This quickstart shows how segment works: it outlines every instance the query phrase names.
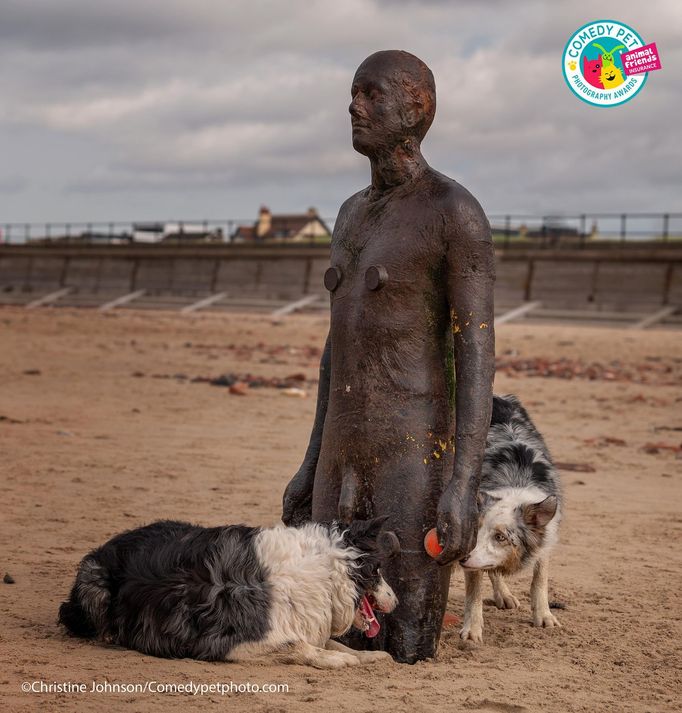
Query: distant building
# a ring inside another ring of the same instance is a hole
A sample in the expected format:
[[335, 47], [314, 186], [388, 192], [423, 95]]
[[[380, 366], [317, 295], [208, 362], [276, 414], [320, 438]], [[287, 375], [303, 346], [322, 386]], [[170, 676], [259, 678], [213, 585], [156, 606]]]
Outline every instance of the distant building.
[[222, 229], [210, 230], [205, 226], [196, 224], [174, 222], [174, 223], [158, 223], [139, 223], [133, 224], [132, 241], [146, 243], [173, 242], [200, 241], [222, 241]]
[[315, 208], [309, 208], [307, 212], [302, 214], [272, 214], [267, 206], [262, 206], [259, 212], [259, 218], [253, 225], [239, 226], [232, 235], [232, 240], [248, 242], [275, 241], [298, 242], [307, 242], [331, 237], [331, 233], [328, 227], [320, 217]]
[[232, 233], [231, 238], [233, 241], [242, 242], [250, 242], [255, 240], [256, 233], [256, 229], [255, 225], [247, 225], [245, 226], [240, 226]]

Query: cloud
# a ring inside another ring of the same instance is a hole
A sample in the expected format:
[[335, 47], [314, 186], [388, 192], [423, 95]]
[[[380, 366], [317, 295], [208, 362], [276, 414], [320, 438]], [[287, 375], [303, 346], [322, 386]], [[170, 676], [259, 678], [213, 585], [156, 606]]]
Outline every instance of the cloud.
[[679, 209], [676, 171], [682, 154], [677, 118], [681, 109], [676, 83], [682, 63], [679, 14], [673, 1], [651, 0], [644, 10], [633, 0], [619, 4], [617, 14], [660, 47], [664, 69], [651, 75], [643, 93], [626, 106], [605, 110], [583, 105], [567, 90], [559, 73], [561, 49], [572, 30], [592, 18], [593, 4], [580, 0], [564, 5], [524, 0], [514, 4], [349, 0], [343, 3], [294, 0], [288, 3], [237, 0], [229, 3], [175, 0], [105, 4], [79, 0], [37, 0], [31, 3], [0, 2], [0, 61], [7, 70], [0, 75], [0, 128], [42, 137], [46, 146], [74, 136], [79, 152], [70, 171], [47, 158], [28, 173], [22, 164], [1, 166], [0, 191], [13, 175], [27, 175], [6, 219], [48, 219], [68, 210], [84, 211], [86, 217], [127, 217], [129, 195], [149, 196], [148, 210], [157, 210], [164, 197], [171, 207], [190, 196], [199, 204], [224, 192], [216, 212], [254, 212], [261, 202], [291, 201], [290, 210], [316, 203], [331, 215], [349, 192], [368, 182], [367, 161], [351, 151], [348, 112], [350, 78], [361, 60], [376, 49], [404, 48], [424, 58], [435, 72], [439, 111], [423, 150], [434, 166], [470, 187], [490, 212]]
[[10, 175], [0, 176], [0, 194], [14, 194], [19, 193], [25, 190], [28, 184], [28, 183], [25, 177], [20, 175], [12, 174]]

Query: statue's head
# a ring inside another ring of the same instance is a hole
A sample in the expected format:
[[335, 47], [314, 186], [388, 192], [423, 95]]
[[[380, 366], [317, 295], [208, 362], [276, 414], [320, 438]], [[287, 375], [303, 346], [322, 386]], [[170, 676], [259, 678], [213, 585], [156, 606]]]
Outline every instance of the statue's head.
[[388, 50], [374, 53], [361, 63], [356, 72], [351, 89], [352, 99], [349, 109], [351, 114], [353, 147], [364, 155], [372, 156], [410, 141], [419, 144], [433, 121], [436, 105], [435, 84], [432, 72], [419, 58], [407, 52], [398, 50]]

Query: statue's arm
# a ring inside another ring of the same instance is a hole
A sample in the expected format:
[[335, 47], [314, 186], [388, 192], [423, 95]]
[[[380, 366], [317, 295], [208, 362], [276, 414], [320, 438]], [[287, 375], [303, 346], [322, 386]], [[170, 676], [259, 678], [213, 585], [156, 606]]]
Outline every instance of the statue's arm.
[[302, 465], [286, 487], [283, 499], [283, 508], [282, 521], [289, 526], [293, 526], [312, 520], [312, 496], [315, 473], [320, 452], [323, 430], [328, 404], [330, 384], [331, 344], [330, 334], [328, 335], [320, 362], [319, 379], [316, 412], [309, 443]]
[[458, 203], [450, 221], [445, 220], [448, 272], [448, 298], [452, 321], [455, 364], [455, 409], [456, 419], [454, 468], [452, 478], [443, 493], [438, 506], [438, 534], [444, 549], [438, 560], [442, 565], [462, 558], [475, 547], [478, 527], [477, 496], [492, 406], [492, 390], [495, 367], [494, 336], [494, 250], [488, 221], [477, 201], [467, 193]]

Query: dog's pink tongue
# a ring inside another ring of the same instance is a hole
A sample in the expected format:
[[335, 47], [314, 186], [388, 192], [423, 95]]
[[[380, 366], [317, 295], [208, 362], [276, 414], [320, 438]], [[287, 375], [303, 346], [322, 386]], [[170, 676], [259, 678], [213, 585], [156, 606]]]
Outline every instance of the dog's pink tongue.
[[364, 633], [369, 639], [374, 637], [380, 632], [380, 625], [366, 596], [364, 594], [361, 601], [361, 608], [364, 615], [369, 623], [369, 627]]

